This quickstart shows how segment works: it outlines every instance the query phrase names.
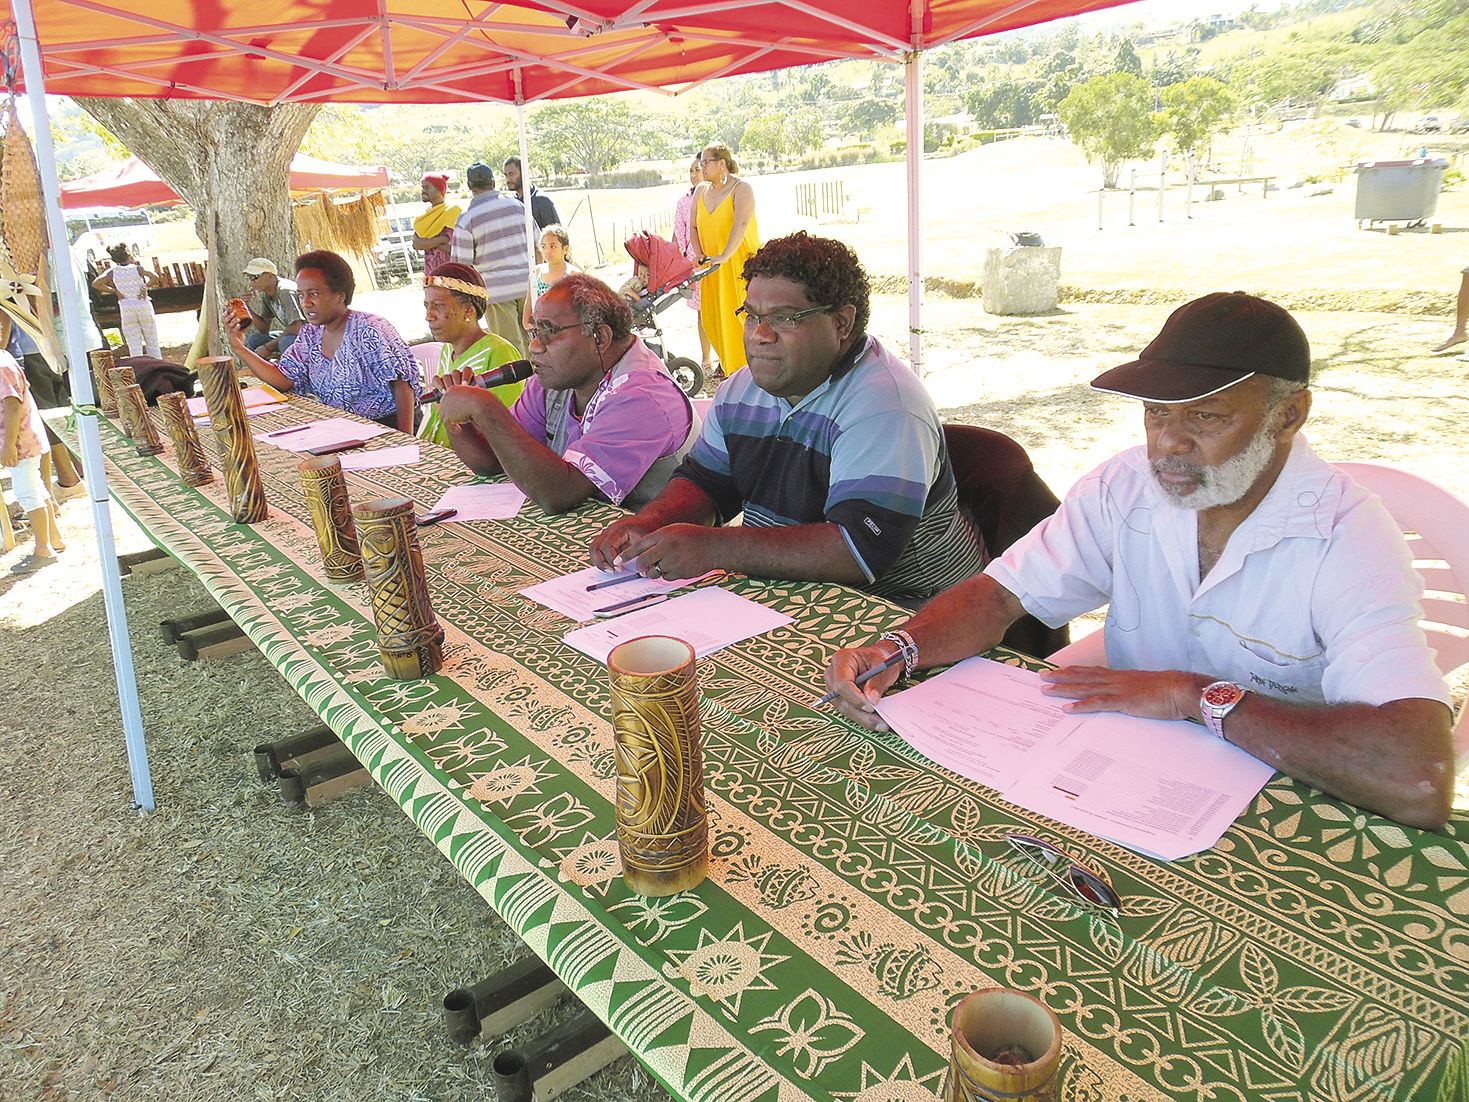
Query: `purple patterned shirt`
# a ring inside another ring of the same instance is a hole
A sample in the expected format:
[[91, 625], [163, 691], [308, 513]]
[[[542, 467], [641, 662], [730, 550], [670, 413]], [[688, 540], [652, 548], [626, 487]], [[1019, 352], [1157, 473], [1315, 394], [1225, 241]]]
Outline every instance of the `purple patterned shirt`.
[[416, 401], [421, 391], [421, 373], [412, 354], [393, 326], [381, 317], [351, 309], [343, 339], [334, 356], [328, 360], [322, 353], [323, 326], [306, 324], [279, 362], [279, 370], [294, 382], [296, 392], [324, 403], [368, 419], [382, 419], [397, 410], [391, 383], [398, 378], [409, 383]]

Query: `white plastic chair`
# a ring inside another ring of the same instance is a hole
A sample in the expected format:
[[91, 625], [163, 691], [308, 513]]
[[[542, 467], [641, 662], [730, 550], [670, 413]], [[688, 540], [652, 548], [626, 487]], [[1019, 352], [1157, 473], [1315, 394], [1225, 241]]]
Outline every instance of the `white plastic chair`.
[[[431, 341], [408, 346], [410, 351], [422, 369], [422, 390], [436, 389], [436, 379], [443, 346], [441, 342]], [[425, 438], [430, 424], [430, 419], [427, 415], [427, 409], [432, 407], [425, 407], [415, 435], [419, 438]]]
[[[1425, 587], [1422, 625], [1441, 673], [1448, 676], [1469, 662], [1469, 504], [1432, 482], [1399, 468], [1372, 462], [1340, 462], [1333, 465], [1380, 498], [1402, 531]], [[1048, 660], [1055, 665], [1106, 665], [1103, 631], [1096, 631], [1051, 654]], [[1456, 719], [1455, 750], [1461, 758], [1469, 755], [1469, 706]]]
[[409, 349], [423, 371], [422, 383], [425, 388], [431, 388], [438, 372], [438, 366], [443, 346], [439, 341], [410, 345]]
[[[1434, 652], [1439, 671], [1447, 676], [1469, 663], [1469, 503], [1434, 483], [1400, 468], [1372, 462], [1340, 462], [1333, 465], [1379, 497], [1403, 532], [1424, 587], [1422, 627]], [[1469, 754], [1469, 706], [1457, 718], [1454, 740], [1457, 754], [1462, 758]]]

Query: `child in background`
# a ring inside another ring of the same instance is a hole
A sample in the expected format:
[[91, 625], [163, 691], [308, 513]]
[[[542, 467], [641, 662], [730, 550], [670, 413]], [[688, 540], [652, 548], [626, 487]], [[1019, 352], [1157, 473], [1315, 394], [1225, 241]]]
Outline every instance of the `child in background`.
[[538, 246], [545, 262], [533, 268], [530, 293], [526, 299], [523, 314], [523, 325], [527, 331], [531, 328], [533, 303], [552, 286], [569, 274], [577, 273], [582, 270], [570, 261], [570, 244], [568, 231], [558, 224], [550, 224], [542, 231]]
[[23, 370], [10, 353], [0, 351], [0, 425], [0, 465], [8, 469], [17, 500], [26, 512], [34, 541], [33, 552], [12, 568], [13, 574], [29, 573], [56, 561], [56, 552], [66, 549], [57, 525], [55, 509], [41, 477], [41, 457], [45, 451], [45, 425], [30, 392]]
[[92, 286], [101, 291], [114, 293], [118, 299], [121, 329], [131, 355], [162, 359], [157, 333], [156, 318], [147, 291], [160, 283], [157, 275], [144, 269], [134, 261], [125, 245], [118, 244], [107, 250], [115, 265], [94, 280]]

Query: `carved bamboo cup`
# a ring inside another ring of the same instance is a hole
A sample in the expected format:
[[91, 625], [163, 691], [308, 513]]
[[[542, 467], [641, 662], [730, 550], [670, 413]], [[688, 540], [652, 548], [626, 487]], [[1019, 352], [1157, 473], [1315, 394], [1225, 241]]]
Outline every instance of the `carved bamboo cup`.
[[688, 642], [665, 636], [647, 636], [623, 642], [609, 653], [616, 776], [615, 826], [627, 887], [644, 896], [665, 896], [693, 888], [706, 878], [708, 863], [708, 820], [704, 789], [695, 654]]
[[158, 406], [173, 443], [179, 474], [185, 485], [197, 486], [213, 481], [213, 471], [198, 434], [184, 394], [177, 392], [170, 392], [159, 397]]
[[139, 384], [132, 383], [123, 387], [117, 394], [120, 410], [127, 410], [124, 419], [130, 422], [135, 449], [139, 456], [157, 455], [164, 451], [164, 446], [156, 425], [149, 413], [145, 398]]
[[413, 501], [403, 498], [382, 498], [359, 505], [353, 511], [364, 571], [371, 593], [380, 654], [388, 675], [402, 680], [432, 676], [442, 666], [444, 633], [432, 610], [416, 528]]
[[121, 397], [125, 387], [137, 384], [135, 373], [131, 367], [112, 367], [109, 373], [110, 382], [119, 429], [130, 439], [134, 438], [136, 430], [131, 418], [132, 410], [124, 405]]
[[255, 449], [232, 361], [229, 357], [201, 358], [196, 364], [212, 426], [215, 432], [232, 516], [238, 523], [253, 523], [267, 519], [269, 511]]
[[116, 416], [119, 411], [112, 383], [111, 372], [116, 365], [111, 349], [89, 350], [89, 360], [95, 382], [99, 407], [105, 416]]
[[999, 988], [977, 991], [963, 1000], [953, 1013], [951, 1040], [951, 1060], [944, 1102], [1056, 1102], [1058, 1095], [1058, 1071], [1062, 1047], [1061, 1025], [1054, 1012], [1034, 996], [1013, 989]]
[[307, 458], [299, 467], [306, 500], [322, 555], [326, 576], [331, 581], [354, 581], [364, 579], [364, 570], [346, 484], [339, 459], [333, 455]]

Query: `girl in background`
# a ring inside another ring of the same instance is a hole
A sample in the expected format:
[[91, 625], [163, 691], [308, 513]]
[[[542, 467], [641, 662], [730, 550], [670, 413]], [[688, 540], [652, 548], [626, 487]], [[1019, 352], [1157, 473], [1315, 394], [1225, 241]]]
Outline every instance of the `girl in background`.
[[[695, 198], [699, 184], [704, 181], [701, 157], [696, 155], [689, 168], [690, 188], [677, 202], [673, 227], [673, 240], [685, 258], [698, 265], [700, 257], [692, 239], [692, 226]], [[690, 286], [687, 300], [689, 307], [696, 312], [698, 333], [701, 346], [702, 369], [706, 378], [712, 375], [711, 345], [702, 319], [700, 285], [697, 281]]]
[[570, 261], [570, 243], [568, 231], [559, 224], [550, 224], [543, 229], [538, 244], [544, 262], [533, 268], [530, 291], [526, 299], [523, 314], [523, 326], [528, 332], [531, 326], [531, 313], [534, 302], [552, 286], [570, 274], [578, 273], [582, 270]]

